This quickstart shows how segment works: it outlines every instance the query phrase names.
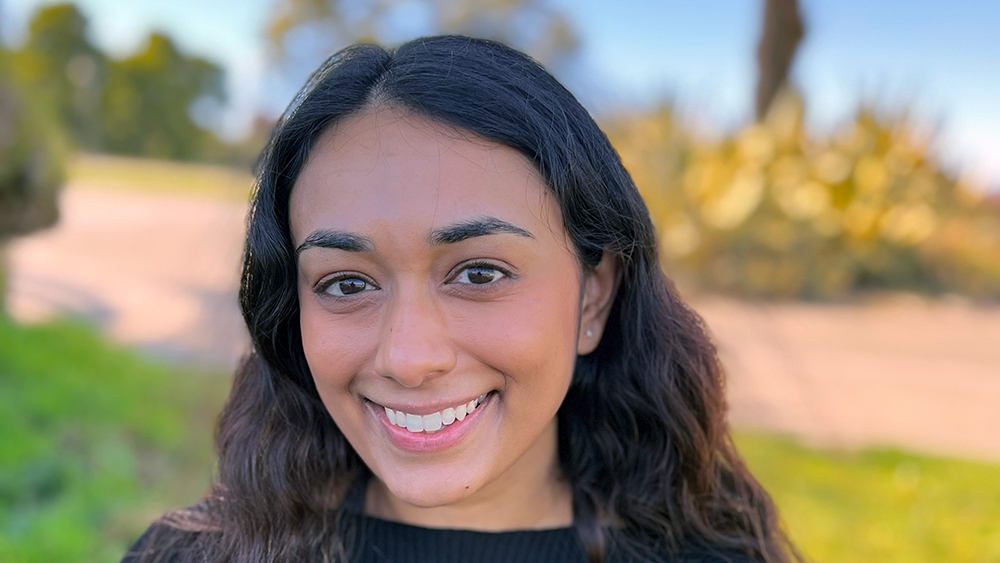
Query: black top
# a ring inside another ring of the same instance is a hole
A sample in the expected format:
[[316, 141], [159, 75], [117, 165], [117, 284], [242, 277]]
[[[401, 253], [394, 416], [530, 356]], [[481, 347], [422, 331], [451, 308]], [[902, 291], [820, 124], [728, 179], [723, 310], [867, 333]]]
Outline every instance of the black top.
[[[366, 516], [359, 516], [360, 544], [354, 559], [359, 563], [585, 563], [586, 558], [572, 528], [524, 531], [494, 532], [426, 528], [388, 521]], [[160, 563], [180, 563], [199, 562], [204, 559], [191, 551], [191, 546], [197, 534], [213, 532], [186, 532], [161, 524], [153, 524], [128, 551], [122, 563], [138, 563], [145, 552], [152, 556], [148, 560]], [[661, 556], [656, 560], [666, 563], [752, 563], [751, 559], [738, 552], [698, 549], [689, 549], [676, 556]], [[607, 558], [608, 563], [626, 563], [633, 560], [612, 549]]]

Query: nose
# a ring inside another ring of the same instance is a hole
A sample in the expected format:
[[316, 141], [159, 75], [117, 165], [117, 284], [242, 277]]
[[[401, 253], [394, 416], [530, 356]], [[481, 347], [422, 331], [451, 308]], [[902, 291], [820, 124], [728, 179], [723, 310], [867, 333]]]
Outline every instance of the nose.
[[435, 300], [423, 290], [401, 288], [391, 300], [385, 315], [383, 328], [375, 363], [376, 372], [383, 377], [391, 377], [405, 387], [417, 387], [428, 378], [448, 373], [455, 367], [456, 355], [449, 338], [443, 314]]

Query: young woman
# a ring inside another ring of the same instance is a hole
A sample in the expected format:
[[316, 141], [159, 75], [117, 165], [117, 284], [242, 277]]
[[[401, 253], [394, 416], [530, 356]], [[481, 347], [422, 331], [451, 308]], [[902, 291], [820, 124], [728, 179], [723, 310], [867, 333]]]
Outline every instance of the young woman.
[[798, 559], [779, 527], [774, 505], [735, 453], [727, 430], [722, 370], [700, 319], [680, 301], [659, 267], [653, 227], [639, 194], [606, 137], [575, 98], [531, 58], [495, 42], [455, 36], [416, 39], [392, 51], [360, 44], [337, 53], [315, 73], [280, 120], [262, 157], [249, 218], [240, 301], [254, 349], [239, 369], [217, 429], [218, 483], [201, 503], [158, 519], [126, 555], [126, 561], [342, 562], [459, 562], [790, 561]]

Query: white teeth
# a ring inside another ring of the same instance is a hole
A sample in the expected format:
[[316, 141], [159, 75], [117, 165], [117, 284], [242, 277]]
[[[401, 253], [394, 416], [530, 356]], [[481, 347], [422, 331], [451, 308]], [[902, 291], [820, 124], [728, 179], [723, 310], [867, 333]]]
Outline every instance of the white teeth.
[[423, 430], [429, 432], [434, 432], [441, 429], [442, 425], [442, 416], [440, 412], [422, 416], [423, 422]]
[[451, 408], [448, 408], [442, 411], [442, 424], [449, 425], [455, 422], [456, 418], [455, 409]]
[[406, 427], [408, 431], [413, 432], [423, 432], [423, 418], [422, 416], [406, 413]]
[[457, 407], [447, 408], [442, 411], [426, 415], [416, 415], [394, 410], [388, 407], [383, 407], [389, 422], [397, 426], [404, 428], [413, 433], [424, 432], [431, 433], [439, 431], [444, 427], [463, 420], [481, 405], [488, 395], [488, 392], [479, 397]]

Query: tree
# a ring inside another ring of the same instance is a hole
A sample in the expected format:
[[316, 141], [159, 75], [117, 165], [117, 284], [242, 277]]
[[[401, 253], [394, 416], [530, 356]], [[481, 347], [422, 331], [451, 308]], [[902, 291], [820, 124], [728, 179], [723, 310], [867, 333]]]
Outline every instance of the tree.
[[200, 157], [208, 133], [196, 123], [192, 115], [194, 104], [207, 100], [221, 105], [226, 99], [224, 87], [224, 72], [221, 67], [207, 60], [182, 54], [168, 37], [155, 32], [150, 37], [144, 50], [124, 60], [110, 62], [108, 81], [103, 94], [101, 109], [101, 122], [107, 150], [111, 152], [171, 159], [195, 159]]
[[170, 39], [163, 34], [153, 33], [142, 50], [123, 60], [111, 60], [87, 38], [87, 18], [75, 5], [66, 3], [43, 7], [31, 18], [25, 45], [12, 55], [11, 68], [13, 81], [31, 92], [32, 105], [49, 120], [61, 126], [76, 147], [86, 150], [175, 159], [200, 158], [208, 133], [197, 121], [194, 114], [197, 106], [217, 109], [226, 99], [223, 84], [224, 74], [220, 66], [206, 60], [181, 53]]
[[87, 20], [75, 5], [67, 3], [47, 6], [39, 10], [31, 20], [25, 45], [15, 56], [13, 63], [15, 78], [33, 91], [33, 103], [47, 105], [56, 120], [64, 124], [72, 138], [84, 149], [100, 150], [102, 141], [98, 116], [98, 109], [106, 75], [108, 62], [103, 53], [92, 44], [86, 36]]
[[578, 48], [578, 35], [569, 20], [544, 0], [428, 0], [421, 2], [398, 0], [279, 0], [268, 33], [275, 60], [294, 69], [313, 69], [322, 58], [350, 44], [359, 42], [396, 43], [421, 35], [448, 33], [466, 34], [501, 41], [530, 54], [550, 67], [559, 67]]
[[778, 92], [786, 85], [788, 74], [798, 47], [804, 35], [804, 28], [796, 0], [765, 0], [762, 32], [757, 52], [758, 76], [755, 104], [755, 114], [758, 121], [762, 120], [773, 103]]

